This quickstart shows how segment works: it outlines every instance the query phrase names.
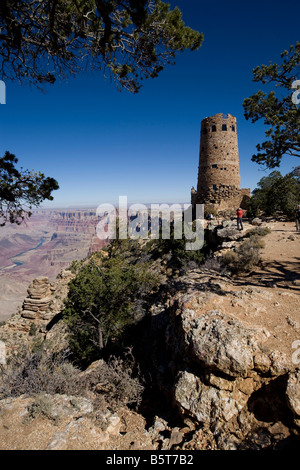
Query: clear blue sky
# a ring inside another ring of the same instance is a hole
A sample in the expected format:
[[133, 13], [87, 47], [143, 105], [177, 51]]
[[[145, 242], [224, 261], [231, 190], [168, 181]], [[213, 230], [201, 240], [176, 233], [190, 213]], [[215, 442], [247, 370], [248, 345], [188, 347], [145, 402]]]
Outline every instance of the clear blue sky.
[[[87, 74], [49, 87], [46, 94], [14, 83], [6, 83], [7, 105], [0, 105], [0, 151], [2, 156], [6, 149], [15, 154], [24, 168], [39, 170], [59, 181], [60, 189], [54, 192], [54, 201], [44, 206], [51, 207], [82, 205], [96, 206], [108, 202], [118, 202], [119, 195], [126, 195], [129, 202], [190, 202], [190, 188], [197, 185], [197, 176], [201, 119], [219, 113], [229, 113], [237, 117], [240, 158], [241, 186], [254, 189], [259, 180], [270, 173], [251, 161], [257, 143], [263, 141], [265, 128], [262, 123], [253, 124], [245, 120], [242, 103], [244, 98], [254, 93], [261, 85], [252, 82], [252, 70], [258, 65], [279, 60], [281, 52], [300, 39], [300, 3], [294, 0], [278, 1], [274, 0], [230, 1], [175, 0], [167, 2], [173, 6], [179, 6], [187, 25], [204, 33], [205, 40], [199, 51], [182, 53], [177, 59], [176, 65], [166, 68], [157, 79], [144, 81], [144, 86], [137, 95], [117, 91], [112, 83], [100, 74]], [[284, 175], [298, 164], [298, 158], [286, 157], [279, 169]]]

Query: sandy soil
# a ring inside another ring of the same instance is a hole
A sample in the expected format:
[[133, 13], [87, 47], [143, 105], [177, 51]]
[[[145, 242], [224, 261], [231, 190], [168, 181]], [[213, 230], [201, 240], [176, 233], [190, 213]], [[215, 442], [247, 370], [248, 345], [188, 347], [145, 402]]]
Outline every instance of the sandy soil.
[[[299, 305], [300, 283], [300, 232], [296, 232], [295, 224], [291, 222], [272, 222], [267, 224], [272, 232], [264, 237], [265, 247], [261, 252], [262, 262], [260, 267], [248, 275], [234, 280], [234, 290], [240, 290], [242, 296], [237, 295], [237, 302], [234, 307], [228, 310], [249, 326], [255, 328], [260, 328], [268, 334], [266, 345], [269, 349], [285, 354], [289, 364], [293, 359], [294, 342], [300, 340], [300, 310]], [[246, 226], [245, 230], [250, 227]]]
[[297, 233], [294, 222], [274, 222], [268, 224], [272, 231], [264, 238], [265, 242], [265, 247], [262, 251], [263, 267], [258, 270], [256, 275], [252, 275], [253, 280], [265, 284], [272, 283], [281, 288], [287, 288], [294, 292], [299, 294], [300, 288], [300, 232]]

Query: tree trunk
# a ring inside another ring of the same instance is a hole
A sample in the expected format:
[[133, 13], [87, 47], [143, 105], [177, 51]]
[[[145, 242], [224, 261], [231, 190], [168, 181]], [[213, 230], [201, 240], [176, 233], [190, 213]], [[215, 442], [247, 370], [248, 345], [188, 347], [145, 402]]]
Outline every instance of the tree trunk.
[[99, 349], [102, 350], [104, 346], [103, 341], [103, 335], [101, 327], [101, 325], [99, 322], [98, 327], [98, 337]]

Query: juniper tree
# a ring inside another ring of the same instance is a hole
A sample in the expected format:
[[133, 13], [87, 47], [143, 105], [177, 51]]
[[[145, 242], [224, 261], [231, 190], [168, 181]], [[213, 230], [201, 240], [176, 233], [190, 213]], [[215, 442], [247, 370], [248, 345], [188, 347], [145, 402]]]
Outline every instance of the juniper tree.
[[25, 0], [0, 0], [0, 68], [3, 80], [14, 79], [39, 85], [44, 82], [54, 83], [56, 79], [76, 74], [87, 69], [101, 70], [109, 73], [117, 86], [136, 93], [139, 89], [143, 78], [156, 77], [167, 64], [173, 62], [176, 54], [186, 49], [197, 50], [203, 41], [203, 34], [185, 26], [179, 9], [170, 10], [170, 6], [160, 0]]
[[300, 190], [299, 167], [284, 176], [282, 176], [280, 172], [275, 170], [267, 176], [262, 178], [258, 183], [256, 188], [254, 189], [252, 198], [248, 201], [247, 210], [248, 214], [250, 217], [258, 215], [260, 211], [269, 216], [281, 212], [292, 220], [295, 218], [295, 212], [300, 199]]
[[100, 252], [93, 254], [91, 258], [79, 268], [75, 279], [70, 282], [68, 296], [63, 314], [69, 330], [69, 343], [76, 359], [80, 362], [88, 362], [98, 357], [109, 344], [122, 345], [124, 334], [129, 327], [139, 322], [144, 316], [151, 294], [159, 290], [159, 275], [153, 271], [145, 256], [141, 260], [134, 253], [140, 253], [137, 242], [131, 243], [127, 240], [122, 240], [121, 244], [115, 241], [111, 243], [116, 249], [107, 251], [108, 257], [103, 257]]
[[31, 216], [31, 209], [40, 205], [40, 203], [46, 199], [53, 200], [52, 191], [58, 189], [58, 184], [56, 180], [50, 177], [45, 177], [44, 173], [15, 168], [18, 161], [16, 156], [7, 151], [4, 156], [0, 159], [0, 226], [4, 226], [7, 222], [19, 224], [23, 221], [26, 216]]
[[291, 156], [300, 157], [300, 110], [299, 101], [297, 97], [300, 93], [300, 43], [297, 41], [296, 45], [292, 46], [281, 54], [281, 62], [256, 67], [253, 71], [253, 81], [260, 82], [264, 85], [273, 87], [268, 93], [260, 90], [250, 97], [245, 99], [243, 103], [246, 120], [251, 119], [253, 123], [261, 119], [268, 128], [265, 133], [268, 140], [262, 143], [257, 145], [257, 153], [252, 157], [252, 161], [262, 164], [271, 169], [279, 166], [284, 155]]

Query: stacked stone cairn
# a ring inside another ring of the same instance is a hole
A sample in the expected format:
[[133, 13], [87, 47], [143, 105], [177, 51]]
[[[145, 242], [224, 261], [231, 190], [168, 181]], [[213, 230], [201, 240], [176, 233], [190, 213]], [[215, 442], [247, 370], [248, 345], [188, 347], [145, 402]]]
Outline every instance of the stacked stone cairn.
[[31, 282], [27, 291], [29, 296], [24, 300], [22, 314], [24, 318], [36, 320], [49, 320], [53, 315], [49, 310], [49, 306], [51, 301], [51, 297], [52, 289], [48, 277], [38, 277]]

